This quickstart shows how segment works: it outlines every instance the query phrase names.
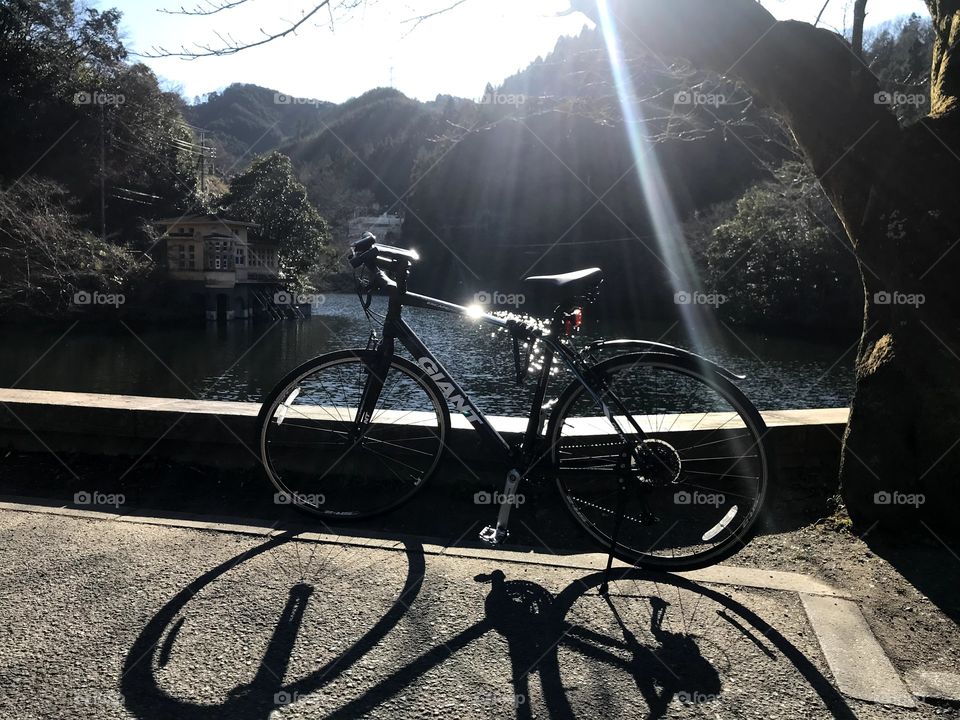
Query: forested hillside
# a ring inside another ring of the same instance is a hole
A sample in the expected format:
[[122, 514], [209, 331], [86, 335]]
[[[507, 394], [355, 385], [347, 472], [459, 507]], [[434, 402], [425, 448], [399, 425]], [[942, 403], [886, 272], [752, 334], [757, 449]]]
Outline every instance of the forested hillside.
[[[352, 212], [373, 207], [405, 214], [405, 244], [419, 248], [426, 258], [416, 281], [424, 290], [463, 295], [479, 289], [511, 291], [523, 275], [597, 264], [608, 270], [608, 292], [634, 316], [669, 316], [678, 281], [653, 230], [639, 177], [660, 177], [686, 233], [692, 264], [685, 278], [693, 290], [722, 292], [732, 300], [715, 311], [730, 322], [762, 325], [773, 307], [781, 324], [850, 326], [859, 318], [859, 270], [815, 178], [798, 160], [791, 138], [742, 88], [725, 79], [641, 58], [624, 59], [636, 102], [623, 105], [601, 38], [593, 29], [559, 40], [554, 51], [496, 87], [478, 88], [477, 100], [444, 96], [422, 103], [390, 88], [377, 88], [341, 104], [291, 97], [276, 90], [238, 82], [192, 103], [163, 90], [147, 66], [130, 62], [117, 32], [118, 13], [83, 10], [49, 0], [40, 4], [4, 3], [2, 83], [11, 102], [0, 116], [4, 182], [24, 181], [4, 198], [4, 219], [10, 239], [0, 259], [4, 298], [41, 312], [61, 305], [72, 287], [91, 282], [100, 287], [129, 283], [148, 258], [136, 252], [151, 246], [144, 225], [170, 213], [220, 208], [231, 181], [264, 154], [280, 151], [335, 237], [342, 237]], [[866, 59], [888, 93], [877, 100], [894, 105], [903, 123], [923, 115], [932, 33], [928, 23], [914, 16], [877, 30], [866, 44]], [[34, 240], [38, 227], [50, 227], [55, 253]], [[217, 151], [214, 161], [201, 163], [201, 139]], [[740, 263], [740, 249], [766, 248]]]
[[195, 127], [209, 132], [211, 143], [217, 151], [216, 167], [225, 173], [235, 172], [250, 164], [254, 156], [274, 150], [286, 142], [299, 140], [315, 132], [321, 127], [320, 121], [327, 112], [336, 107], [333, 103], [293, 97], [274, 90], [250, 84], [235, 83], [220, 92], [213, 91], [201, 101], [183, 108], [184, 117]]

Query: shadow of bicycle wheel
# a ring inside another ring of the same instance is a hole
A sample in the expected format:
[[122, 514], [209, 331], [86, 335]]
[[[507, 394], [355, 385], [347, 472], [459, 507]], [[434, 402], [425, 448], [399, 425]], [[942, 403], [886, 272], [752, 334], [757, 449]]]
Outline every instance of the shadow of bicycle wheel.
[[[415, 685], [421, 678], [489, 630], [504, 637], [508, 646], [510, 688], [472, 699], [473, 709], [498, 717], [513, 715], [521, 720], [533, 717], [535, 703], [543, 706], [549, 718], [566, 718], [633, 715], [645, 704], [647, 719], [676, 715], [675, 699], [695, 718], [707, 709], [720, 710], [725, 700], [735, 706], [752, 699], [749, 694], [723, 686], [739, 661], [728, 652], [740, 637], [743, 645], [735, 655], [751, 652], [755, 660], [742, 671], [771, 670], [787, 660], [822, 703], [826, 714], [848, 720], [856, 717], [840, 694], [801, 649], [760, 615], [724, 593], [676, 576], [630, 571], [617, 574], [611, 580], [612, 593], [606, 598], [595, 592], [604, 577], [602, 571], [579, 578], [555, 596], [539, 584], [524, 580], [508, 580], [501, 569], [474, 578], [492, 586], [484, 601], [485, 618], [440, 645], [434, 646], [332, 713], [329, 718], [354, 718], [369, 713]], [[621, 592], [624, 581], [637, 581], [653, 588], [634, 595]], [[767, 678], [758, 676], [751, 680], [760, 690], [758, 702], [764, 702], [762, 687]], [[594, 607], [586, 615], [577, 605], [588, 598]], [[678, 592], [677, 601], [664, 599], [666, 586]], [[677, 604], [683, 621], [667, 611]], [[636, 603], [650, 611], [638, 618]], [[610, 681], [620, 675], [625, 682]], [[597, 625], [613, 631], [597, 631]], [[695, 621], [700, 612], [705, 622]]]
[[[752, 693], [749, 687], [726, 688], [744, 655], [752, 655], [752, 661], [744, 664], [742, 685], [765, 686], [764, 670], [772, 670], [784, 658], [824, 704], [824, 711], [832, 717], [853, 720], [857, 718], [843, 697], [805, 653], [761, 615], [725, 593], [678, 576], [627, 569], [612, 574], [609, 595], [603, 596], [596, 592], [605, 577], [603, 572], [592, 573], [567, 586], [556, 598], [553, 609], [565, 628], [552, 649], [537, 665], [543, 690], [543, 700], [551, 718], [573, 718], [579, 716], [571, 696], [575, 683], [563, 679], [576, 671], [578, 655], [600, 668], [617, 669], [630, 680], [617, 686], [626, 693], [632, 684], [647, 707], [647, 718], [673, 716], [668, 709], [675, 698], [696, 716], [704, 710], [722, 710], [726, 695], [733, 707], [753, 701], [764, 702], [772, 688]], [[591, 612], [578, 611], [577, 604], [589, 598], [594, 606]], [[586, 625], [615, 628], [615, 632], [599, 632]], [[636, 612], [638, 607], [649, 608], [649, 615]], [[624, 618], [627, 608], [634, 614], [630, 621]], [[677, 607], [672, 616], [667, 614], [670, 607]]]
[[[232, 571], [296, 540], [296, 532], [287, 532], [270, 539], [214, 567], [183, 588], [156, 613], [141, 631], [127, 654], [120, 683], [126, 709], [141, 720], [167, 720], [171, 718], [186, 720], [253, 720], [269, 718], [278, 707], [322, 688], [340, 676], [381, 641], [403, 616], [419, 592], [423, 582], [425, 565], [422, 549], [417, 543], [405, 545], [406, 577], [394, 600], [382, 617], [347, 648], [314, 671], [293, 683], [283, 682], [311, 597], [315, 592], [328, 590], [302, 581], [292, 583], [286, 594], [286, 601], [276, 621], [252, 680], [239, 683], [228, 691], [221, 702], [212, 704], [175, 696], [163, 684], [157, 674], [168, 666], [176, 644], [187, 642], [180, 638], [185, 621], [184, 612], [200, 594]], [[202, 644], [204, 631], [203, 627], [195, 632]], [[229, 592], [222, 601], [229, 601]]]
[[[597, 593], [604, 573], [592, 573], [573, 581], [556, 594], [534, 581], [509, 579], [499, 567], [472, 579], [488, 585], [480, 619], [455, 628], [451, 637], [420, 650], [410, 639], [400, 640], [401, 656], [393, 657], [384, 646], [371, 655], [409, 611], [423, 586], [426, 562], [421, 547], [412, 543], [390, 561], [407, 565], [403, 586], [391, 591], [372, 573], [331, 563], [317, 568], [317, 582], [298, 581], [278, 584], [252, 606], [259, 614], [253, 627], [241, 623], [237, 631], [250, 644], [262, 643], [262, 657], [251, 672], [228, 656], [220, 662], [204, 658], [219, 688], [199, 697], [189, 691], [201, 681], [192, 676], [192, 658], [209, 647], [229, 647], [206, 622], [216, 606], [231, 605], [225, 618], [241, 617], [234, 606], [243, 602], [241, 589], [260, 576], [258, 564], [296, 539], [295, 533], [285, 533], [218, 564], [178, 592], [147, 623], [127, 653], [121, 684], [127, 710], [142, 720], [266, 719], [282, 705], [316, 696], [365, 657], [387, 670], [380, 680], [350, 691], [355, 697], [345, 701], [323, 696], [327, 717], [354, 718], [370, 713], [421, 686], [428, 674], [436, 678], [447, 660], [490, 632], [505, 640], [506, 653], [482, 659], [489, 672], [477, 679], [486, 694], [463, 697], [464, 710], [498, 716], [567, 718], [642, 714], [650, 718], [728, 710], [741, 704], [768, 702], [762, 688], [792, 666], [793, 681], [809, 686], [803, 701], [817, 701], [834, 718], [856, 718], [843, 698], [802, 649], [773, 624], [773, 605], [756, 612], [728, 594], [677, 576], [625, 570], [612, 575], [608, 597]], [[314, 623], [334, 606], [343, 607], [351, 622], [340, 643], [322, 642], [327, 657], [296, 661], [295, 649], [307, 618], [312, 618], [309, 639], [323, 638], [323, 629]], [[338, 571], [368, 577], [379, 594], [357, 595], [355, 604], [337, 596]], [[281, 608], [274, 622], [263, 615], [264, 608]], [[502, 653], [503, 641], [485, 645], [488, 652]], [[478, 609], [460, 616], [478, 618]], [[219, 587], [222, 594], [209, 594], [210, 587]], [[432, 605], [416, 612], [437, 612]]]

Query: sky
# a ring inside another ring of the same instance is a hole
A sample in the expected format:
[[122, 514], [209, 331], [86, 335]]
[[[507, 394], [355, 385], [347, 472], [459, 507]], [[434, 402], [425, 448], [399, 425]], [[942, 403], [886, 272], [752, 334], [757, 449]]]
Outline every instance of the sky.
[[[487, 82], [496, 84], [552, 50], [561, 35], [577, 35], [588, 21], [581, 14], [559, 15], [570, 6], [567, 0], [467, 0], [454, 9], [416, 25], [411, 20], [430, 11], [449, 6], [454, 0], [368, 0], [355, 10], [331, 17], [322, 11], [300, 28], [297, 34], [228, 57], [139, 59], [147, 63], [161, 78], [166, 88], [180, 91], [188, 100], [236, 82], [256, 84], [298, 97], [341, 102], [375, 87], [392, 86], [411, 97], [432, 101], [439, 93], [479, 99]], [[98, 0], [95, 4], [102, 9], [115, 7], [123, 12], [122, 31], [128, 50], [145, 53], [158, 46], [174, 51], [196, 43], [222, 45], [215, 32], [246, 42], [287, 27], [315, 4], [312, 0], [248, 0], [237, 8], [204, 17], [167, 14], [159, 10], [191, 9], [224, 0]], [[869, 0], [867, 27], [913, 12], [927, 16], [923, 0]], [[779, 19], [814, 20], [822, 5], [822, 0], [763, 0], [763, 4]], [[831, 0], [820, 24], [841, 31], [849, 27], [852, 0]]]

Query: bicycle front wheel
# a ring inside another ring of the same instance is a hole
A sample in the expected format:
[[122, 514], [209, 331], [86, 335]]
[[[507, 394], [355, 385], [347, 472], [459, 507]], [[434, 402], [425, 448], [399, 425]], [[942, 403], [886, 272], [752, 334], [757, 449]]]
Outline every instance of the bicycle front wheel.
[[[559, 398], [549, 433], [553, 463], [560, 492], [577, 521], [606, 549], [616, 529], [615, 557], [641, 567], [671, 571], [707, 566], [732, 554], [745, 544], [756, 522], [765, 497], [769, 472], [764, 440], [766, 429], [758, 412], [733, 384], [696, 360], [640, 353], [613, 358], [596, 366], [591, 384], [611, 409], [616, 424], [626, 436], [625, 442], [580, 382], [572, 383]], [[639, 446], [640, 453], [630, 453], [633, 446]]]
[[392, 357], [382, 379], [382, 388], [360, 424], [356, 420], [363, 395], [380, 360], [378, 352], [363, 350], [346, 350], [321, 356], [295, 369], [275, 387], [264, 403], [257, 423], [262, 463], [277, 492], [274, 500], [330, 519], [357, 519], [382, 513], [404, 502], [423, 486], [436, 467], [444, 447], [450, 414], [435, 383], [418, 367], [404, 358]]

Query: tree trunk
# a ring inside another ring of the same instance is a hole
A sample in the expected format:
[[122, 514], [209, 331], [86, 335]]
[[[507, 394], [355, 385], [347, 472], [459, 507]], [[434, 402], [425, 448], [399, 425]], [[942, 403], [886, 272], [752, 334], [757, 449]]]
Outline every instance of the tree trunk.
[[865, 294], [865, 322], [856, 363], [856, 389], [843, 446], [840, 474], [841, 490], [854, 521], [868, 527], [875, 521], [941, 521], [946, 526], [960, 497], [960, 304], [956, 288], [960, 279], [960, 229], [960, 121], [956, 106], [960, 83], [957, 48], [960, 32], [960, 0], [927, 0], [938, 34], [933, 61], [931, 117], [902, 130], [889, 107], [877, 101], [878, 82], [849, 44], [835, 33], [795, 21], [777, 22], [757, 1], [743, 0], [576, 0], [576, 7], [617, 34], [623, 45], [664, 56], [684, 57], [698, 67], [740, 77], [756, 96], [783, 117], [821, 182], [845, 228], [860, 264]]
[[851, 44], [857, 56], [862, 58], [863, 54], [864, 28], [866, 17], [866, 12], [867, 0], [856, 0], [854, 6], [854, 15], [853, 28], [851, 38]]

